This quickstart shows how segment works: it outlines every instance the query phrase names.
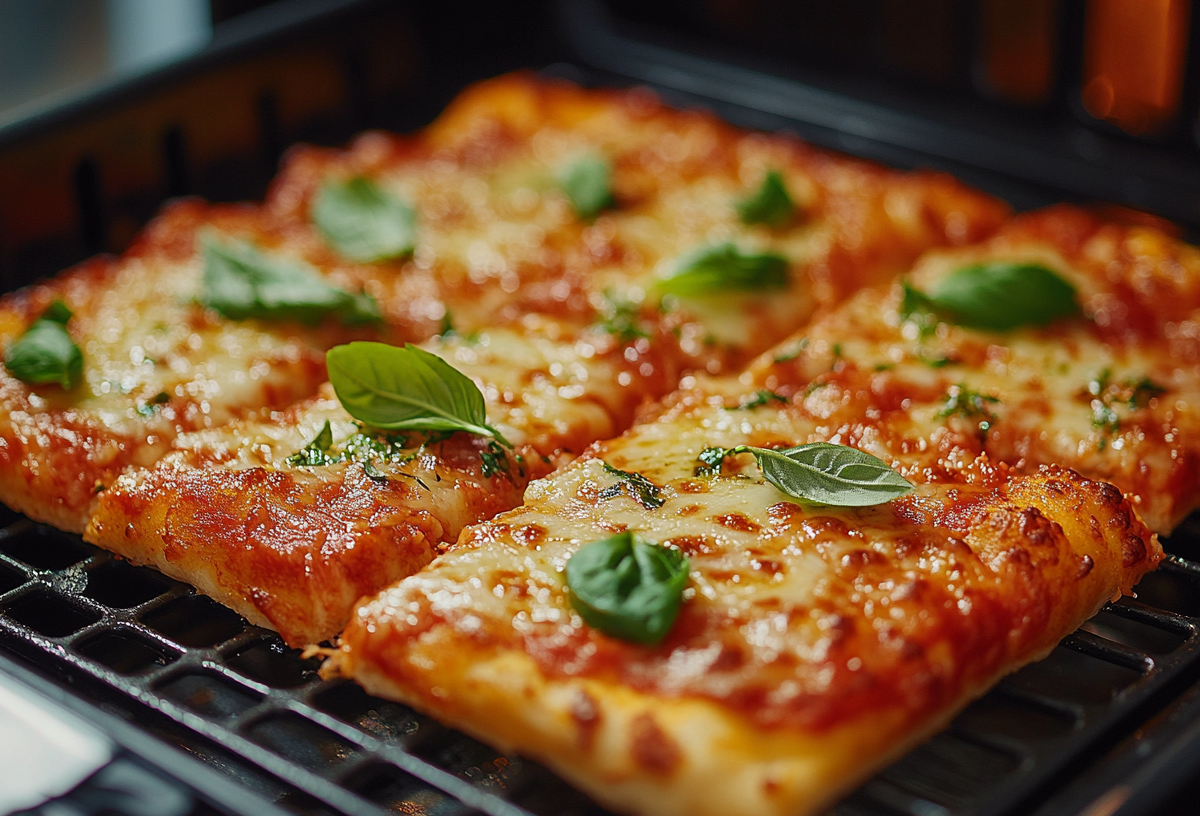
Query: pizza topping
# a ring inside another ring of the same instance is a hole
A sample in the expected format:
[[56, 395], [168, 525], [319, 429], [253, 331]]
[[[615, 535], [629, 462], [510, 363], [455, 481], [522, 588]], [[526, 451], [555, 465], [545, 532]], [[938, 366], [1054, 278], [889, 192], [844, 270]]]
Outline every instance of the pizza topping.
[[997, 418], [993, 411], [993, 407], [1001, 402], [999, 398], [972, 390], [963, 384], [950, 387], [937, 414], [938, 419], [956, 416], [979, 420], [979, 432], [985, 436]]
[[1094, 428], [1114, 435], [1120, 431], [1121, 419], [1115, 408], [1121, 404], [1131, 411], [1147, 408], [1150, 401], [1166, 391], [1164, 387], [1144, 376], [1140, 378], [1128, 378], [1121, 382], [1113, 382], [1111, 369], [1106, 369], [1089, 382], [1084, 397], [1088, 400], [1092, 413], [1092, 424]]
[[328, 181], [322, 186], [313, 203], [311, 217], [327, 244], [348, 260], [365, 263], [411, 255], [415, 245], [416, 217], [414, 210], [403, 201], [389, 194], [369, 179], [356, 177], [345, 181]]
[[571, 605], [587, 624], [609, 636], [645, 645], [657, 645], [668, 634], [678, 615], [689, 576], [687, 557], [678, 550], [645, 541], [634, 533], [626, 531], [604, 539], [584, 545], [569, 558], [566, 565], [566, 580]]
[[329, 284], [312, 268], [300, 261], [271, 257], [259, 251], [253, 244], [218, 234], [210, 230], [200, 237], [204, 262], [202, 304], [233, 320], [249, 319], [296, 320], [312, 325], [329, 316], [335, 316], [347, 325], [378, 322], [381, 318], [377, 303], [366, 293], [355, 295]]
[[789, 224], [795, 215], [795, 205], [788, 192], [781, 173], [776, 170], [770, 170], [765, 176], [759, 188], [753, 193], [738, 203], [736, 207], [740, 220], [745, 224], [764, 224], [773, 228], [780, 228]]
[[601, 491], [598, 495], [600, 499], [606, 501], [615, 498], [624, 492], [631, 496], [640, 505], [645, 509], [657, 509], [665, 504], [665, 500], [661, 495], [661, 489], [640, 473], [623, 471], [614, 467], [606, 462], [602, 462], [606, 472], [619, 478], [619, 482]]
[[149, 418], [155, 416], [161, 409], [163, 405], [167, 404], [170, 400], [170, 394], [164, 391], [161, 391], [138, 405], [136, 411], [140, 416]]
[[744, 400], [737, 406], [737, 410], [750, 410], [764, 406], [774, 402], [785, 404], [789, 401], [787, 397], [769, 390], [763, 389], [759, 389], [754, 395]]
[[436, 355], [411, 345], [402, 348], [374, 342], [356, 342], [332, 348], [326, 355], [329, 378], [342, 405], [353, 417], [375, 428], [387, 430], [460, 431], [493, 438], [507, 447], [512, 447], [499, 431], [486, 423], [486, 408], [483, 395], [473, 381]]
[[576, 160], [564, 168], [560, 174], [559, 181], [579, 219], [592, 220], [603, 210], [615, 205], [612, 190], [612, 164], [607, 158], [597, 155], [587, 155]]
[[614, 336], [618, 342], [625, 344], [634, 342], [640, 339], [649, 339], [649, 333], [642, 328], [639, 321], [640, 311], [638, 304], [613, 291], [606, 291], [603, 295], [603, 301], [600, 311], [601, 319], [597, 325], [602, 330]]
[[36, 384], [56, 383], [65, 389], [72, 389], [82, 376], [83, 362], [82, 353], [65, 328], [72, 315], [71, 310], [60, 300], [52, 303], [42, 315], [6, 352], [4, 364], [11, 375], [25, 383]]
[[991, 261], [958, 269], [943, 279], [929, 292], [922, 292], [906, 284], [901, 313], [906, 319], [915, 320], [924, 331], [929, 329], [931, 316], [965, 327], [1001, 331], [1027, 326], [1044, 326], [1059, 318], [1080, 314], [1075, 287], [1055, 272], [1040, 264]]
[[695, 297], [727, 291], [756, 291], [786, 288], [788, 284], [787, 259], [783, 256], [772, 252], [756, 253], [744, 252], [734, 244], [727, 242], [692, 253], [681, 259], [673, 273], [657, 282], [656, 287], [661, 293], [683, 297]]
[[338, 460], [327, 453], [334, 443], [330, 421], [326, 420], [323, 426], [314, 439], [298, 452], [288, 457], [285, 461], [288, 465], [313, 467], [326, 465]]
[[754, 456], [765, 479], [787, 495], [811, 504], [837, 506], [873, 506], [895, 499], [912, 491], [914, 486], [879, 458], [851, 447], [831, 443], [819, 442], [778, 450], [741, 445], [730, 448], [707, 447], [698, 458], [703, 464], [695, 470], [697, 476], [718, 476], [725, 458], [747, 452]]

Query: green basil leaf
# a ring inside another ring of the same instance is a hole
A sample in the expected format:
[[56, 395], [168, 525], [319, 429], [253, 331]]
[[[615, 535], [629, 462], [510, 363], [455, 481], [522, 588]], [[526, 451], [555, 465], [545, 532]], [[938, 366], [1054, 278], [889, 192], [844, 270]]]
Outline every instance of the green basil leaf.
[[381, 317], [375, 300], [364, 293], [353, 295], [326, 282], [315, 269], [301, 262], [272, 257], [263, 253], [248, 242], [220, 236], [211, 231], [202, 235], [200, 240], [204, 263], [202, 304], [233, 320], [253, 318], [275, 320], [295, 320], [314, 325], [328, 316], [335, 316], [348, 325], [379, 321]]
[[664, 505], [666, 500], [662, 498], [660, 488], [640, 473], [623, 471], [612, 466], [606, 462], [602, 462], [605, 471], [619, 478], [618, 483], [602, 490], [597, 496], [602, 500], [609, 500], [618, 496], [623, 492], [627, 493], [645, 509], [656, 509]]
[[434, 354], [411, 345], [402, 348], [374, 342], [355, 342], [330, 349], [326, 354], [329, 378], [344, 408], [355, 418], [373, 427], [386, 430], [461, 431], [493, 438], [508, 447], [512, 447], [496, 429], [486, 424], [486, 407], [483, 395], [473, 381]]
[[1055, 272], [1041, 264], [992, 261], [958, 269], [943, 279], [930, 291], [922, 293], [907, 286], [902, 310], [912, 313], [924, 310], [931, 311], [948, 322], [971, 328], [1001, 331], [1026, 326], [1044, 326], [1056, 319], [1080, 314], [1075, 287]]
[[315, 467], [327, 465], [338, 461], [336, 457], [329, 457], [328, 452], [333, 443], [333, 438], [330, 420], [326, 420], [323, 426], [314, 439], [298, 452], [288, 457], [285, 461], [288, 465]]
[[31, 327], [7, 349], [4, 360], [5, 367], [16, 379], [29, 384], [55, 383], [68, 390], [74, 387], [82, 377], [83, 367], [83, 355], [66, 330], [66, 324], [72, 313], [62, 301], [55, 301]]
[[786, 494], [809, 503], [834, 506], [873, 506], [909, 493], [915, 487], [877, 457], [848, 446], [819, 442], [778, 450], [741, 445], [727, 449], [706, 449], [699, 457], [705, 468], [698, 468], [698, 473], [716, 475], [725, 456], [750, 452], [755, 458], [766, 480]]
[[760, 186], [756, 191], [736, 205], [740, 220], [747, 225], [760, 223], [775, 228], [786, 226], [792, 220], [795, 213], [795, 205], [788, 192], [781, 172], [772, 169], [765, 176]]
[[647, 542], [631, 532], [622, 532], [611, 537], [583, 545], [566, 563], [566, 579], [571, 604], [587, 624], [610, 636], [641, 644], [654, 645], [663, 640], [675, 622], [683, 601], [683, 593], [688, 581], [688, 560], [680, 551]]
[[416, 213], [406, 203], [386, 192], [375, 183], [363, 177], [356, 177], [345, 181], [331, 180], [322, 185], [312, 205], [311, 217], [326, 242], [342, 256], [352, 261], [365, 263], [405, 256], [414, 250], [416, 229]]
[[775, 253], [745, 253], [732, 243], [725, 243], [716, 246], [702, 249], [681, 259], [672, 274], [659, 280], [656, 286], [661, 292], [682, 297], [693, 297], [728, 291], [760, 291], [786, 288], [788, 284], [787, 258]]
[[563, 169], [559, 175], [559, 182], [567, 196], [577, 216], [585, 220], [593, 220], [602, 210], [615, 206], [612, 190], [612, 166], [610, 161], [602, 156], [590, 155], [577, 159]]

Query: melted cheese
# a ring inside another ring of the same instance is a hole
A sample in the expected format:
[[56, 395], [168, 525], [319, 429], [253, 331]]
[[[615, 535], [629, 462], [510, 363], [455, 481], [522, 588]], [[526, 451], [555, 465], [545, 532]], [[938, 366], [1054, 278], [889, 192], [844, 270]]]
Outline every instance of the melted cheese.
[[423, 444], [419, 433], [395, 438], [381, 457], [307, 467], [288, 462], [329, 423], [334, 459], [363, 428], [337, 402], [329, 385], [317, 397], [266, 417], [180, 435], [172, 452], [151, 468], [128, 471], [101, 495], [84, 536], [87, 540], [192, 583], [259, 624], [278, 630], [287, 642], [299, 646], [332, 638], [350, 617], [354, 601], [426, 565], [438, 547], [454, 541], [465, 526], [520, 504], [526, 482], [630, 421], [630, 410], [661, 373], [632, 346], [620, 347], [607, 334], [579, 330], [541, 318], [531, 318], [519, 327], [495, 328], [468, 339], [453, 336], [428, 342], [427, 347], [473, 378], [485, 396], [488, 416], [518, 448], [509, 455], [486, 440], [458, 434], [445, 441]]
[[[685, 395], [659, 420], [637, 426], [527, 490], [524, 506], [465, 532], [458, 545], [422, 571], [361, 605], [333, 663], [374, 692], [409, 702], [472, 734], [546, 762], [609, 807], [644, 814], [812, 813], [941, 723], [998, 677], [1038, 656], [1162, 558], [1155, 541], [1116, 490], [1058, 469], [1022, 477], [961, 450], [958, 456], [893, 450], [887, 433], [860, 436], [918, 483], [914, 494], [873, 508], [806, 507], [764, 481], [750, 457], [739, 457], [716, 478], [694, 476], [698, 453], [708, 446], [793, 444], [821, 437], [820, 422], [796, 405], [740, 410], [710, 392]], [[663, 644], [649, 648], [618, 641], [589, 628], [571, 608], [563, 578], [566, 562], [579, 546], [623, 530], [687, 553], [691, 575], [680, 617]], [[663, 505], [646, 508], [629, 493], [608, 498], [617, 478], [600, 463], [637, 472], [657, 485]], [[880, 427], [859, 404], [863, 427]]]
[[84, 355], [83, 382], [69, 393], [56, 386], [29, 387], [0, 370], [0, 458], [4, 463], [0, 494], [9, 505], [68, 530], [82, 531], [95, 492], [111, 483], [125, 466], [151, 464], [168, 450], [177, 433], [221, 425], [245, 413], [284, 405], [313, 393], [324, 377], [324, 350], [335, 342], [362, 334], [330, 326], [317, 327], [222, 320], [196, 303], [201, 287], [201, 265], [194, 245], [197, 229], [207, 226], [246, 237], [258, 237], [267, 229], [249, 208], [211, 208], [189, 201], [167, 211], [125, 257], [117, 262], [94, 261], [54, 281], [8, 297], [1, 308], [0, 343], [12, 344], [54, 299], [63, 299], [74, 313], [67, 328]]
[[[889, 434], [932, 450], [952, 444], [1028, 470], [1052, 463], [1071, 467], [1090, 477], [1110, 481], [1127, 493], [1151, 528], [1166, 534], [1200, 504], [1200, 371], [1200, 358], [1184, 338], [1200, 320], [1200, 251], [1157, 239], [1144, 229], [1102, 225], [1075, 209], [1057, 208], [1023, 217], [986, 244], [963, 252], [933, 254], [916, 267], [910, 283], [925, 290], [955, 269], [984, 260], [1037, 262], [1057, 271], [1076, 286], [1085, 315], [1043, 328], [987, 333], [942, 323], [926, 334], [900, 317], [901, 287], [865, 291], [809, 329], [805, 349], [793, 360], [776, 361], [777, 353], [767, 354], [742, 376], [739, 389], [776, 388], [785, 383], [812, 380], [799, 395], [787, 389], [814, 416], [823, 418], [825, 432], [851, 437], [857, 431], [837, 419], [846, 400], [867, 400]], [[1170, 304], [1159, 307], [1160, 288], [1168, 284], [1178, 293]], [[1123, 303], [1119, 319], [1109, 304], [1118, 296]], [[1075, 226], [1070, 241], [1063, 237], [1064, 223]], [[971, 394], [979, 397], [975, 408], [966, 404]], [[1161, 269], [1155, 283], [1148, 272]]]
[[[418, 242], [407, 274], [425, 275], [458, 325], [469, 330], [486, 328], [533, 311], [595, 322], [609, 292], [643, 307], [643, 319], [664, 324], [687, 366], [713, 370], [759, 352], [807, 321], [815, 309], [836, 302], [858, 286], [891, 277], [929, 246], [964, 243], [992, 232], [1006, 215], [1003, 205], [972, 192], [943, 176], [898, 174], [812, 150], [793, 140], [737, 131], [709, 115], [671, 111], [644, 92], [593, 92], [513, 74], [471, 88], [415, 140], [368, 133], [343, 154], [310, 151], [294, 154], [266, 205], [289, 218], [307, 220], [310, 198], [328, 177], [364, 174], [418, 209]], [[729, 240], [749, 250], [781, 252], [791, 262], [790, 285], [784, 290], [670, 302], [671, 314], [660, 316], [652, 285], [688, 252]], [[611, 158], [616, 206], [589, 223], [576, 217], [556, 177], [576, 157], [598, 154]], [[778, 230], [741, 225], [734, 204], [752, 192], [770, 169], [780, 170], [799, 209], [794, 225]]]

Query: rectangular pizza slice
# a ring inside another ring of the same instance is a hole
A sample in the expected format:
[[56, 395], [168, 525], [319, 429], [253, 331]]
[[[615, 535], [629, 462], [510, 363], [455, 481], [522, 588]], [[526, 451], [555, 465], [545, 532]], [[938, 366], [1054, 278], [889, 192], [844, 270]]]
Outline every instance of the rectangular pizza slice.
[[610, 436], [631, 421], [631, 412], [655, 386], [660, 371], [605, 332], [589, 327], [578, 329], [532, 315], [513, 327], [498, 327], [467, 338], [453, 333], [425, 345], [474, 381], [485, 399], [487, 419], [514, 448], [475, 434], [377, 430], [352, 418], [328, 387], [317, 397], [254, 421], [241, 421], [178, 437], [173, 451], [152, 467], [131, 469], [101, 494], [84, 538], [127, 558], [189, 582], [257, 624], [278, 630], [287, 643], [300, 647], [333, 637], [349, 619], [355, 600], [418, 570], [467, 526], [520, 504], [526, 485], [598, 438]]
[[[637, 425], [526, 490], [525, 505], [466, 531], [458, 543], [424, 570], [360, 604], [329, 665], [381, 696], [403, 701], [493, 745], [541, 760], [607, 807], [648, 816], [815, 813], [935, 730], [1003, 675], [1042, 656], [1106, 601], [1128, 591], [1163, 556], [1156, 540], [1117, 489], [1054, 466], [1023, 475], [970, 450], [912, 446], [865, 402], [852, 422], [849, 396], [837, 418], [851, 447], [810, 444], [832, 434], [802, 403], [766, 401], [735, 383], [682, 396], [657, 420]], [[834, 506], [884, 485], [875, 506]], [[893, 489], [900, 474], [912, 487]]]
[[903, 404], [895, 432], [917, 444], [969, 450], [1032, 472], [1042, 464], [1059, 464], [1120, 487], [1152, 530], [1167, 534], [1200, 504], [1200, 251], [1153, 227], [1113, 223], [1066, 205], [1019, 216], [993, 238], [973, 248], [929, 253], [901, 284], [864, 291], [811, 326], [795, 343], [761, 358], [742, 376], [744, 386], [804, 402], [823, 422], [824, 433], [853, 439], [859, 431], [839, 418], [843, 403], [869, 401], [876, 413], [890, 414]]
[[[253, 206], [211, 206], [190, 200], [169, 207], [121, 258], [92, 260], [56, 278], [0, 300], [0, 340], [5, 364], [0, 370], [0, 500], [31, 517], [74, 532], [83, 531], [96, 493], [112, 483], [126, 466], [147, 466], [168, 451], [176, 434], [222, 424], [245, 413], [283, 406], [314, 393], [325, 378], [324, 351], [334, 343], [379, 335], [370, 320], [372, 307], [352, 281], [323, 276], [280, 248], [287, 231]], [[250, 303], [236, 291], [258, 263], [267, 264], [287, 283], [307, 282], [307, 290], [274, 296], [275, 316], [265, 305]], [[250, 304], [241, 321], [224, 317], [217, 309], [240, 310]]]
[[429, 128], [411, 137], [368, 132], [343, 151], [299, 147], [291, 152], [264, 205], [278, 216], [313, 225], [318, 234], [337, 233], [331, 205], [348, 185], [369, 186], [411, 210], [417, 238], [399, 279], [426, 279], [441, 298], [403, 301], [378, 293], [389, 316], [426, 320], [432, 335], [449, 308], [454, 324], [478, 329], [534, 312], [636, 330], [639, 319], [668, 328], [686, 368], [714, 371], [739, 365], [793, 332], [811, 316], [866, 284], [892, 279], [929, 247], [966, 245], [987, 236], [1007, 219], [1008, 207], [942, 173], [901, 173], [813, 148], [792, 137], [739, 130], [706, 112], [673, 110], [647, 90], [590, 90], [525, 74], [511, 74], [467, 88]]

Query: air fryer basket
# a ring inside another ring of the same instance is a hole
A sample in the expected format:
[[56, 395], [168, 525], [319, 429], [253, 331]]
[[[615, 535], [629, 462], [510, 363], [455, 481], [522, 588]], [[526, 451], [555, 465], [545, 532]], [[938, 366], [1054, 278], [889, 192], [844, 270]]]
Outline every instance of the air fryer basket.
[[[424, 123], [466, 82], [518, 67], [537, 67], [590, 84], [650, 83], [679, 105], [708, 105], [742, 125], [794, 129], [817, 141], [897, 164], [952, 167], [967, 179], [1026, 207], [1079, 193], [1078, 189], [1033, 187], [959, 145], [954, 156], [895, 138], [871, 139], [869, 118], [852, 132], [835, 127], [840, 115], [871, 115], [872, 110], [780, 77], [625, 37], [595, 4], [526, 5], [496, 10], [480, 3], [469, 31], [454, 11], [398, 7], [391, 3], [288, 0], [220, 29], [213, 48], [187, 64], [97, 93], [0, 132], [0, 253], [5, 287], [12, 288], [97, 250], [118, 249], [166, 196], [197, 192], [216, 198], [259, 197], [283, 146], [299, 138], [338, 143], [367, 125], [411, 129]], [[404, 706], [371, 697], [351, 682], [320, 680], [317, 664], [193, 589], [0, 508], [0, 672], [46, 680], [59, 696], [112, 732], [124, 734], [125, 759], [156, 755], [152, 766], [192, 795], [186, 808], [167, 811], [143, 802], [129, 813], [257, 813], [270, 803], [288, 812], [581, 816], [605, 812], [535, 762], [499, 753]], [[1139, 586], [1138, 597], [1109, 605], [1044, 660], [1005, 679], [935, 738], [874, 777], [832, 810], [838, 814], [933, 816], [1046, 813], [1156, 814], [1200, 765], [1200, 578], [1200, 524], [1192, 520], [1165, 544], [1173, 556]], [[43, 218], [4, 219], [28, 192], [18, 169], [40, 160], [52, 186]], [[233, 84], [224, 109], [172, 107], [170, 99], [200, 99], [206, 83]], [[193, 123], [218, 116], [228, 131], [247, 139], [226, 144]], [[101, 812], [86, 796], [90, 782], [57, 804], [79, 813]], [[134, 159], [116, 149], [122, 136], [148, 144]], [[326, 91], [311, 86], [312, 71], [331, 75]], [[892, 112], [919, 126], [919, 115]]]

